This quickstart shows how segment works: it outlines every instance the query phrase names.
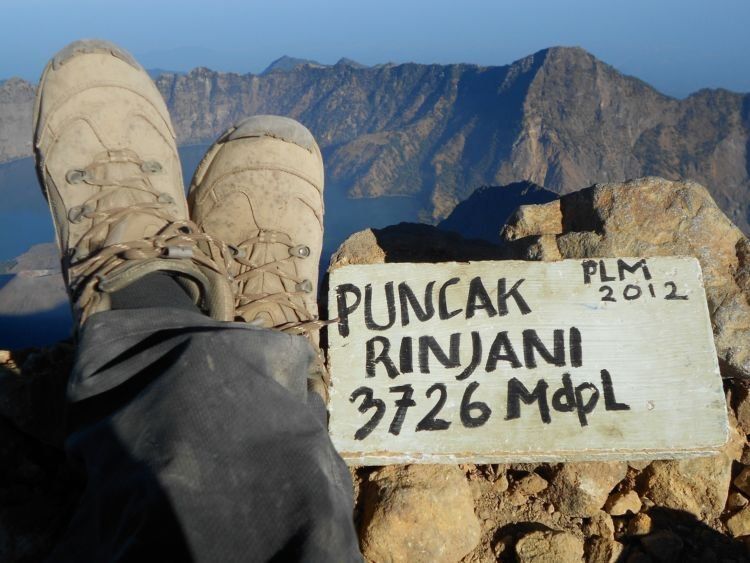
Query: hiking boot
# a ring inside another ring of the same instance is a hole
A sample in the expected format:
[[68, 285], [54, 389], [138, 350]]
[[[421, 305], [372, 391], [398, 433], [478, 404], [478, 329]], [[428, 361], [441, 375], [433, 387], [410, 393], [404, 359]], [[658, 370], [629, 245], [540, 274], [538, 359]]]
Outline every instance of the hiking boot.
[[260, 115], [249, 118], [228, 129], [209, 149], [193, 177], [188, 197], [192, 218], [206, 233], [229, 244], [235, 256], [229, 268], [234, 279], [236, 319], [290, 333], [307, 335], [317, 350], [319, 322], [317, 302], [318, 272], [323, 236], [323, 165], [320, 150], [311, 133], [300, 123], [285, 117]]
[[155, 271], [171, 272], [195, 297], [196, 302], [216, 319], [229, 319], [233, 313], [233, 300], [225, 268], [202, 255], [196, 244], [202, 235], [189, 220], [175, 136], [164, 101], [148, 75], [128, 53], [105, 41], [87, 40], [73, 43], [58, 53], [45, 68], [37, 92], [34, 113], [34, 146], [39, 179], [51, 210], [58, 244], [62, 255], [62, 269], [75, 314], [80, 324], [91, 314], [109, 309], [109, 294]]

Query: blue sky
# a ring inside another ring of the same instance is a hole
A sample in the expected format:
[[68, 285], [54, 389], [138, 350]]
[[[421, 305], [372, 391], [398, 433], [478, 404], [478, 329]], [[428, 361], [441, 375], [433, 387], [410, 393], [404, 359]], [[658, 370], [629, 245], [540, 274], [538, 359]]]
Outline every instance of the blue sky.
[[543, 48], [556, 45], [578, 45], [622, 71], [645, 80], [663, 92], [681, 97], [702, 87], [720, 87], [750, 93], [750, 0], [429, 0], [326, 0], [243, 0], [0, 0], [3, 32], [0, 36], [0, 79], [16, 75], [35, 81], [49, 56], [68, 42], [81, 37], [102, 37], [117, 42], [135, 54], [145, 67], [185, 70], [198, 66], [241, 72], [259, 72], [274, 59], [285, 54], [332, 64], [344, 55], [366, 64], [389, 62], [506, 64]]

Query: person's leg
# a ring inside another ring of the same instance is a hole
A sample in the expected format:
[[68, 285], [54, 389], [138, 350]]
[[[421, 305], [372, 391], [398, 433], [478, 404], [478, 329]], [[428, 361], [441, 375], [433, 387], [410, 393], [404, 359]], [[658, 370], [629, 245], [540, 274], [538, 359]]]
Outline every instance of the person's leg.
[[[243, 120], [230, 128], [210, 147], [192, 179], [188, 197], [191, 217], [207, 233], [232, 245], [233, 259], [229, 266], [235, 289], [237, 319], [273, 329], [307, 336], [315, 349], [319, 348], [318, 330], [320, 326], [317, 302], [320, 257], [322, 250], [324, 203], [323, 195], [324, 171], [321, 152], [311, 132], [297, 121], [282, 116], [258, 115]], [[327, 390], [327, 376], [320, 353], [308, 380], [310, 387], [325, 401]]]
[[332, 447], [324, 424], [306, 405], [305, 377], [313, 354], [305, 339], [240, 323], [220, 323], [194, 312], [173, 308], [114, 310], [93, 315], [82, 329], [80, 350], [70, 385], [71, 421], [75, 426], [66, 447], [87, 472], [88, 486], [69, 535], [51, 560], [102, 560], [188, 553], [198, 561], [268, 560], [277, 557], [309, 561], [358, 560], [357, 542], [352, 521], [352, 490], [348, 472]]
[[56, 561], [160, 559], [214, 561], [279, 559], [348, 560], [359, 558], [352, 520], [352, 493], [348, 472], [329, 441], [324, 421], [317, 419], [306, 402], [306, 379], [314, 354], [305, 338], [242, 323], [219, 322], [235, 316], [225, 246], [199, 233], [188, 220], [174, 138], [163, 101], [146, 75], [128, 54], [105, 42], [78, 42], [60, 52], [44, 72], [37, 100], [34, 137], [39, 175], [52, 210], [62, 254], [64, 273], [80, 328], [78, 353], [68, 389], [70, 431], [66, 449], [86, 474], [87, 486], [70, 528], [50, 559]]

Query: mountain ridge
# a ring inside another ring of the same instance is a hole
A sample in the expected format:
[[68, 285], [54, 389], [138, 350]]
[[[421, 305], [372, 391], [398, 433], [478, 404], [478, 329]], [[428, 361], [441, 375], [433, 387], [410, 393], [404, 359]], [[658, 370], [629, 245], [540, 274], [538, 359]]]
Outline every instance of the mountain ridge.
[[[233, 122], [254, 113], [274, 113], [295, 117], [314, 131], [325, 156], [329, 184], [353, 197], [407, 195], [420, 198], [426, 220], [439, 221], [480, 185], [502, 185], [527, 180], [561, 194], [597, 183], [649, 175], [692, 179], [708, 186], [720, 206], [743, 230], [750, 230], [750, 96], [721, 89], [702, 89], [681, 100], [665, 95], [636, 77], [623, 74], [579, 47], [549, 47], [505, 66], [392, 64], [361, 68], [350, 65], [314, 66], [307, 64], [265, 75], [222, 73], [199, 67], [184, 75], [164, 74], [155, 80], [170, 109], [181, 145], [211, 141]], [[8, 91], [16, 89], [0, 85], [0, 160], [30, 152], [30, 144], [8, 151], [5, 138]]]
[[311, 59], [300, 58], [283, 55], [270, 63], [258, 76], [264, 76], [273, 72], [287, 72], [292, 71], [302, 66], [310, 66], [314, 68], [323, 68], [327, 66]]

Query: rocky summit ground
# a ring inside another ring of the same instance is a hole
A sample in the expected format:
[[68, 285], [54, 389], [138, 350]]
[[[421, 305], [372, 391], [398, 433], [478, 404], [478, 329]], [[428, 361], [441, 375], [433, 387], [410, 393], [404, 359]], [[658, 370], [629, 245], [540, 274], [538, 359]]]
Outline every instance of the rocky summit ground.
[[[704, 187], [694, 183], [645, 178], [625, 183], [597, 185], [547, 203], [521, 207], [504, 227], [501, 244], [471, 241], [426, 225], [403, 225], [359, 232], [346, 241], [332, 258], [332, 268], [351, 263], [420, 262], [513, 258], [535, 260], [614, 256], [696, 255], [702, 266], [731, 427], [729, 443], [715, 456], [675, 461], [484, 465], [421, 465], [351, 468], [357, 502], [354, 514], [365, 559], [377, 562], [476, 562], [503, 561], [576, 562], [747, 561], [750, 542], [750, 365], [750, 242], [719, 210]], [[60, 449], [61, 395], [74, 348], [65, 342], [43, 350], [0, 352], [0, 561], [39, 561], [64, 529], [81, 487]]]

